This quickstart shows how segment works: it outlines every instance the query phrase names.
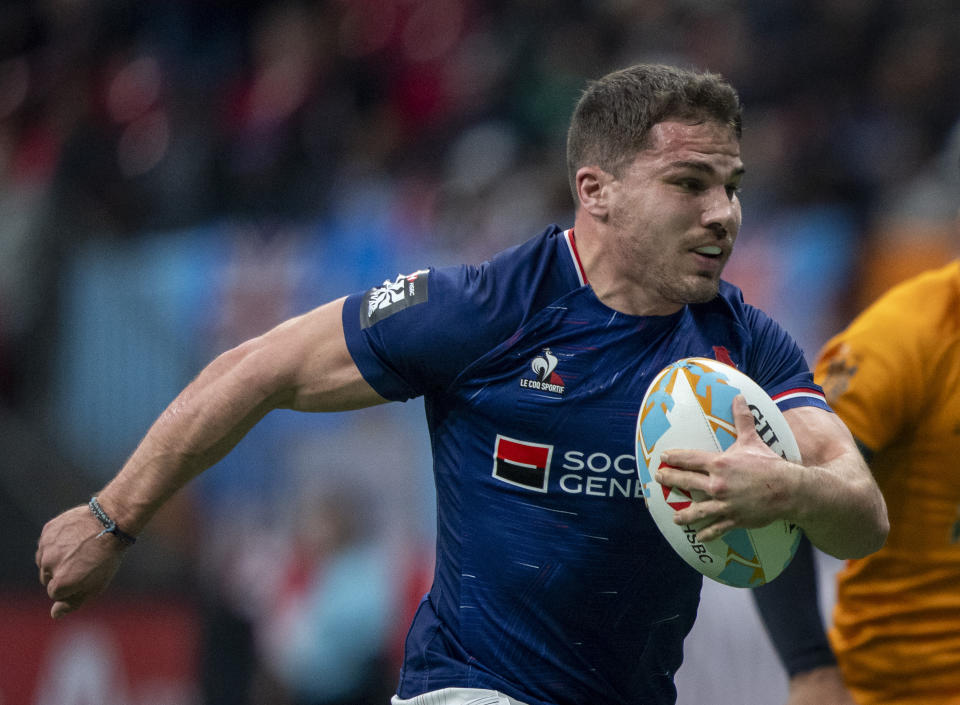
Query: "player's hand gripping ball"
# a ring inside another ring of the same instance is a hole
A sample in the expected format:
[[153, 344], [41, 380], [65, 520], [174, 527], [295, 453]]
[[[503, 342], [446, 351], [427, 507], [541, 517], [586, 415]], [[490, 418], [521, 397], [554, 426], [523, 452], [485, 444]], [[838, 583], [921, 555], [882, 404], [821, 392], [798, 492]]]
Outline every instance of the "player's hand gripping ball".
[[801, 536], [800, 528], [782, 519], [760, 528], [732, 530], [716, 540], [698, 542], [695, 535], [702, 524], [678, 525], [672, 521], [675, 512], [702, 498], [702, 494], [658, 484], [653, 474], [660, 465], [660, 452], [672, 449], [723, 451], [735, 442], [736, 435], [731, 402], [737, 394], [743, 394], [754, 416], [758, 434], [771, 449], [792, 462], [800, 462], [799, 448], [788, 424], [776, 404], [756, 382], [731, 366], [706, 358], [686, 358], [677, 361], [660, 372], [649, 386], [642, 403], [637, 423], [636, 446], [637, 464], [647, 506], [656, 525], [675, 551], [691, 566], [709, 578], [734, 587], [757, 587], [775, 578], [792, 560]]

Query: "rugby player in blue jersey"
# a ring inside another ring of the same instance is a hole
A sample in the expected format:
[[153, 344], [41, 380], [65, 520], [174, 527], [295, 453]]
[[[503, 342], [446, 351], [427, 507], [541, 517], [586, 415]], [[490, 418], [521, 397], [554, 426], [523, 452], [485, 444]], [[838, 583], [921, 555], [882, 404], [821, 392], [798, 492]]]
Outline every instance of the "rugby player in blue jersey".
[[709, 540], [735, 527], [757, 527], [781, 517], [800, 525], [816, 546], [838, 557], [864, 556], [882, 546], [888, 527], [884, 502], [846, 427], [829, 410], [794, 340], [720, 277], [741, 225], [741, 106], [735, 90], [717, 76], [658, 65], [635, 65], [590, 83], [575, 109], [568, 135], [568, 171], [577, 209], [572, 229], [553, 227], [482, 264], [419, 271], [319, 307], [219, 356], [171, 403], [94, 505], [74, 507], [46, 524], [36, 558], [56, 618], [71, 612], [108, 584], [127, 545], [171, 494], [224, 455], [270, 409], [345, 410], [423, 395], [433, 450], [438, 506], [435, 578], [409, 629], [395, 704], [519, 703], [530, 705], [674, 704], [673, 676], [682, 661], [682, 643], [696, 616], [701, 580], [664, 541], [645, 510], [633, 460], [637, 407], [652, 376], [678, 357], [711, 356], [735, 364], [777, 399], [797, 437], [805, 465], [792, 464], [769, 451], [756, 434], [742, 398], [734, 404], [740, 440], [723, 453], [676, 450], [661, 478], [673, 486], [704, 491], [708, 498], [676, 513], [678, 524], [706, 521], [698, 538]]

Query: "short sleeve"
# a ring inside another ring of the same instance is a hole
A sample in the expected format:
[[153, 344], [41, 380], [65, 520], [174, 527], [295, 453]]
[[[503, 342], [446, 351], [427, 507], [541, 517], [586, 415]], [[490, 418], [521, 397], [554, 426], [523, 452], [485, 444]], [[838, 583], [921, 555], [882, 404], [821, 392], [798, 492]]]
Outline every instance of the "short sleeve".
[[537, 236], [497, 254], [482, 264], [426, 269], [385, 281], [381, 285], [347, 297], [343, 310], [343, 327], [348, 349], [365, 380], [384, 398], [398, 401], [447, 390], [468, 366], [512, 336], [525, 321], [569, 291], [581, 285], [571, 260], [558, 257], [566, 248], [563, 231], [553, 224]]
[[831, 411], [821, 387], [814, 382], [814, 378], [801, 348], [790, 334], [774, 320], [758, 308], [747, 306], [746, 311], [748, 325], [751, 332], [752, 353], [748, 359], [746, 372], [768, 393], [782, 411], [803, 406], [811, 406]]
[[502, 292], [498, 292], [491, 269], [486, 264], [420, 270], [348, 297], [343, 308], [343, 326], [348, 349], [364, 378], [380, 395], [389, 400], [400, 401], [447, 388], [463, 369], [510, 334], [514, 323], [509, 311], [504, 308]]

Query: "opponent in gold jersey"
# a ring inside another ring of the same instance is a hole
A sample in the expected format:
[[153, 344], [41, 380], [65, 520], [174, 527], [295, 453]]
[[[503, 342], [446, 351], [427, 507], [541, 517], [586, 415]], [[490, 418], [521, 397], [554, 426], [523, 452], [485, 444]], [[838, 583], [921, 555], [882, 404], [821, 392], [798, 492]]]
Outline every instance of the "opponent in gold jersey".
[[[885, 547], [868, 557], [848, 562], [838, 575], [838, 590], [829, 637], [844, 683], [858, 705], [960, 705], [960, 260], [897, 285], [857, 317], [850, 326], [826, 344], [815, 367], [815, 376], [835, 411], [842, 417], [860, 444], [887, 502], [891, 528]], [[791, 620], [773, 617], [789, 601], [816, 599], [791, 577], [764, 587], [769, 593], [756, 595], [766, 624], [782, 657], [789, 651]], [[784, 661], [791, 675], [791, 703], [835, 703], [835, 670], [823, 663], [816, 678], [802, 672], [814, 663], [791, 669], [790, 658], [802, 660], [802, 655], [788, 654]]]

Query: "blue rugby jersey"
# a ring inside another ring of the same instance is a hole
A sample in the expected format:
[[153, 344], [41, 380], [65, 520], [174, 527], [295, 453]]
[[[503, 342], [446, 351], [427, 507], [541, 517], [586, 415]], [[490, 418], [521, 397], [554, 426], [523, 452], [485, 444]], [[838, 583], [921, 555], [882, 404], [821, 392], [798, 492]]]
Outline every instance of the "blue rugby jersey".
[[744, 303], [740, 290], [725, 282], [712, 302], [687, 306], [673, 315], [641, 317], [620, 314], [600, 302], [583, 276], [572, 232], [554, 227], [480, 265], [423, 270], [347, 298], [342, 316], [349, 351], [367, 382], [387, 400], [404, 400], [423, 394], [433, 451], [438, 514], [435, 576], [408, 633], [398, 693], [402, 699], [449, 686], [496, 689], [531, 705], [673, 704], [677, 695], [672, 679], [682, 660], [682, 642], [696, 618], [701, 579], [661, 537], [646, 509], [634, 459], [636, 418], [647, 386], [660, 369], [683, 356], [707, 356], [734, 363], [778, 400], [781, 410], [807, 404], [827, 408], [795, 341], [764, 313]]

